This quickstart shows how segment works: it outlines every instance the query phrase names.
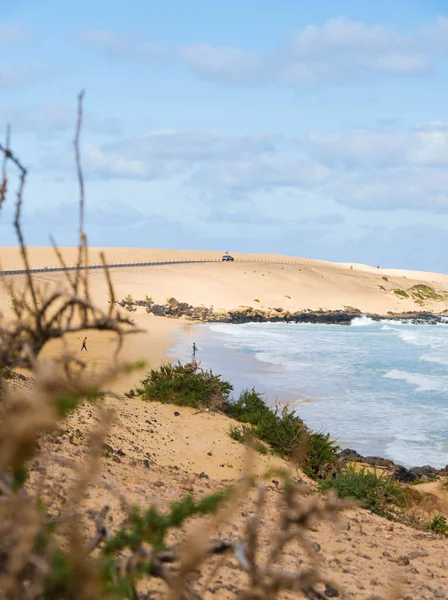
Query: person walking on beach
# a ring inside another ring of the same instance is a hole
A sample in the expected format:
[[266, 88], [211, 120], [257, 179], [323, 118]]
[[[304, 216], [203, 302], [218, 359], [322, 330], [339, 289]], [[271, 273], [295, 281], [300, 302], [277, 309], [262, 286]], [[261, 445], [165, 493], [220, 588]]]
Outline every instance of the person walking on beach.
[[81, 351], [84, 350], [88, 351], [87, 349], [86, 340], [87, 342], [87, 338], [86, 336], [83, 340], [82, 344]]
[[193, 348], [192, 357], [194, 361], [196, 357], [196, 352], [198, 349], [194, 341], [193, 343]]

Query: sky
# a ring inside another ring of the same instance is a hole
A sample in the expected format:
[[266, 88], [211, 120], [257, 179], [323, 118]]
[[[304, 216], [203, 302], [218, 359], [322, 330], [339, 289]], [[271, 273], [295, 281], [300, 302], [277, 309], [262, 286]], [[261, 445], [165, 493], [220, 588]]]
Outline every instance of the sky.
[[[126, 3], [116, 0], [82, 0], [64, 5], [54, 0], [18, 0], [0, 5], [0, 133], [11, 125], [11, 147], [29, 169], [22, 217], [28, 245], [48, 245], [51, 234], [61, 246], [77, 243], [78, 190], [73, 149], [78, 93], [85, 88], [81, 151], [86, 190], [86, 231], [90, 245], [280, 253], [294, 256], [423, 270], [448, 272], [448, 59], [448, 5], [446, 0], [323, 0], [311, 3], [300, 0], [136, 0]], [[13, 220], [15, 175], [10, 169], [9, 197], [0, 214], [0, 245], [16, 245]]]

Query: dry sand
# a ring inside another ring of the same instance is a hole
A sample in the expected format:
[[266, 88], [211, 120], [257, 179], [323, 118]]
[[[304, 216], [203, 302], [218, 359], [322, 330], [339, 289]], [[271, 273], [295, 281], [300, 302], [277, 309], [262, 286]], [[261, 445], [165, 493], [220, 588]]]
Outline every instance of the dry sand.
[[[419, 310], [419, 306], [411, 299], [401, 299], [394, 294], [394, 290], [401, 289], [406, 290], [416, 284], [425, 283], [443, 292], [448, 292], [448, 275], [398, 270], [379, 270], [372, 267], [358, 266], [361, 270], [351, 269], [337, 263], [324, 263], [320, 261], [309, 261], [305, 264], [290, 264], [291, 257], [272, 255], [245, 255], [236, 253], [234, 257], [243, 259], [248, 262], [224, 262], [197, 264], [178, 264], [146, 267], [116, 268], [111, 271], [118, 299], [131, 294], [134, 299], [144, 299], [146, 295], [160, 303], [171, 297], [196, 305], [214, 306], [216, 310], [235, 308], [242, 305], [248, 305], [260, 308], [279, 307], [292, 310], [309, 309], [342, 309], [346, 306], [352, 306], [364, 312], [374, 312], [384, 314], [390, 311]], [[200, 251], [176, 251], [108, 248], [104, 250], [109, 263], [160, 260], [191, 260], [220, 258], [220, 253]], [[33, 269], [57, 264], [52, 248], [29, 248], [30, 262]], [[0, 248], [1, 265], [5, 270], [21, 268], [22, 264], [17, 248]], [[90, 274], [93, 293], [99, 302], [107, 298], [105, 278], [101, 270], [92, 270]], [[54, 285], [63, 282], [63, 274], [50, 272], [36, 275], [38, 281]], [[61, 248], [67, 264], [75, 264], [76, 250], [72, 248]], [[425, 306], [428, 310], [441, 311], [448, 307], [447, 302], [429, 302]], [[100, 249], [92, 248], [90, 252], [91, 262], [98, 263]], [[23, 277], [13, 277], [18, 283], [23, 282]]]
[[[156, 505], [163, 511], [170, 502], [188, 493], [199, 496], [210, 493], [241, 475], [244, 464], [243, 448], [228, 438], [227, 431], [230, 420], [218, 415], [194, 414], [194, 410], [129, 399], [118, 400], [112, 398], [107, 400], [107, 406], [115, 411], [115, 423], [108, 438], [107, 454], [102, 460], [101, 475], [90, 485], [81, 512], [93, 517], [107, 504], [111, 507], [111, 526], [122, 522], [125, 504]], [[386, 600], [399, 597], [391, 594], [394, 585], [401, 584], [401, 599], [430, 600], [448, 597], [448, 564], [446, 554], [446, 539], [377, 516], [360, 509], [345, 511], [337, 527], [325, 521], [312, 527], [309, 537], [317, 550], [316, 557], [323, 572], [346, 592], [345, 598], [355, 600]], [[42, 488], [42, 502], [51, 502], [56, 515], [58, 508], [52, 503], [55, 497], [64, 505], [71, 486], [76, 482], [76, 473], [64, 466], [64, 459], [81, 466], [85, 459], [87, 432], [95, 425], [96, 419], [93, 407], [85, 406], [71, 418], [65, 434], [43, 445], [41, 458], [32, 474], [32, 482], [37, 486], [44, 467], [45, 473]], [[259, 559], [265, 559], [278, 527], [282, 478], [274, 475], [267, 479], [266, 505], [260, 531], [261, 548]], [[247, 579], [237, 567], [235, 559], [230, 557], [222, 561], [219, 572], [209, 581], [205, 598], [235, 599], [239, 588], [247, 584]], [[242, 539], [247, 522], [254, 512], [253, 494], [241, 500], [228, 519], [213, 531], [212, 536], [236, 541]], [[308, 553], [296, 543], [290, 543], [281, 558], [282, 568], [292, 574], [310, 565]], [[259, 457], [255, 469], [261, 474], [267, 467], [286, 466], [278, 459]], [[211, 567], [202, 570], [196, 584], [200, 588], [208, 579], [212, 567], [218, 565], [216, 559], [211, 561]], [[198, 529], [200, 520], [194, 519], [186, 530], [193, 535]], [[305, 595], [284, 593], [279, 597], [283, 600], [295, 598], [304, 599]], [[153, 591], [151, 598], [161, 600], [165, 595]], [[307, 480], [300, 472], [288, 468], [295, 476]], [[180, 541], [181, 537], [173, 535], [169, 542]]]

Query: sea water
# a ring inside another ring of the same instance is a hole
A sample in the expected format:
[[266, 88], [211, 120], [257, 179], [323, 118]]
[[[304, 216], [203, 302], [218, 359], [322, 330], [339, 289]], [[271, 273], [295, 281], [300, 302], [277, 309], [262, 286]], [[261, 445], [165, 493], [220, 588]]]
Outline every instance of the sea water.
[[[276, 398], [287, 400], [312, 429], [329, 432], [343, 448], [349, 447], [365, 455], [383, 456], [406, 466], [429, 464], [440, 469], [448, 464], [448, 325], [433, 326], [404, 324], [393, 321], [374, 322], [364, 316], [353, 320], [350, 326], [281, 323], [215, 324], [199, 327], [194, 334], [199, 350], [197, 356], [205, 366], [234, 381], [237, 393], [243, 387], [255, 387], [265, 393], [267, 401], [272, 403]], [[174, 349], [181, 360], [188, 358], [188, 343], [183, 338]]]

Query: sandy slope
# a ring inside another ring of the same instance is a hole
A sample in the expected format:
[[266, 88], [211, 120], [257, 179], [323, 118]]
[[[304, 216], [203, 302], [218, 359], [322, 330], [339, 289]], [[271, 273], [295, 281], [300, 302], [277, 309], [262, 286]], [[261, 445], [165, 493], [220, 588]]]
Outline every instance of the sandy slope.
[[[277, 255], [236, 255], [249, 260], [257, 259], [258, 262], [189, 264], [114, 269], [112, 273], [118, 299], [130, 294], [136, 299], [144, 299], [147, 294], [157, 302], [164, 302], [169, 296], [197, 305], [212, 305], [217, 309], [229, 309], [244, 305], [266, 308], [271, 307], [281, 307], [292, 310], [305, 309], [337, 309], [351, 306], [364, 311], [383, 313], [419, 309], [412, 299], [399, 299], [392, 291], [398, 289], [405, 290], [424, 281], [438, 290], [448, 292], [448, 275], [390, 270], [386, 276], [383, 271], [371, 268], [369, 272], [348, 269], [343, 265], [312, 260], [306, 265], [271, 263], [270, 260], [290, 261], [291, 257], [281, 257]], [[220, 257], [219, 253], [213, 252], [128, 249], [105, 249], [108, 262], [118, 262], [153, 260], [181, 260]], [[29, 248], [30, 260], [33, 267], [51, 266], [57, 264], [53, 252], [50, 248]], [[100, 303], [107, 298], [104, 274], [100, 271], [91, 271], [92, 293]], [[16, 248], [0, 248], [0, 259], [4, 269], [20, 268], [21, 262]], [[43, 283], [60, 284], [64, 281], [62, 274], [50, 272], [35, 276]], [[424, 307], [430, 310], [439, 311], [448, 308], [448, 302], [430, 302]], [[75, 263], [76, 249], [62, 248], [67, 263]], [[91, 263], [97, 263], [98, 249], [90, 249]], [[24, 277], [15, 277], [19, 284]]]
[[[102, 460], [101, 474], [89, 487], [86, 500], [80, 510], [82, 514], [96, 515], [106, 503], [111, 507], [111, 525], [121, 523], [124, 505], [137, 503], [143, 507], [153, 503], [164, 511], [172, 500], [191, 492], [197, 495], [208, 494], [239, 476], [243, 465], [243, 448], [228, 438], [227, 430], [231, 421], [218, 415], [194, 414], [194, 410], [132, 400], [107, 399], [106, 404], [115, 411], [115, 423], [108, 438], [107, 454]], [[425, 599], [445, 598], [448, 594], [448, 568], [445, 539], [382, 518], [357, 508], [345, 512], [338, 527], [324, 521], [311, 529], [309, 536], [317, 552], [317, 558], [324, 573], [345, 590], [345, 599], [359, 600], [388, 599], [393, 585], [400, 582], [402, 587], [400, 598]], [[86, 434], [94, 425], [97, 419], [92, 407], [84, 407], [71, 418], [69, 427], [63, 435], [44, 445], [32, 480], [36, 485], [41, 476], [38, 470], [45, 469], [42, 499], [44, 503], [58, 497], [64, 504], [77, 475], [59, 459], [65, 458], [80, 467], [85, 459]], [[234, 558], [229, 557], [222, 562], [220, 571], [209, 580], [207, 598], [231, 599], [237, 597], [237, 590], [246, 584], [248, 578], [240, 573]], [[271, 476], [268, 480], [266, 505], [261, 528], [261, 557], [265, 557], [278, 526], [281, 488], [281, 477]], [[228, 520], [213, 531], [212, 536], [235, 540], [244, 536], [244, 528], [254, 509], [252, 494], [240, 502]], [[291, 573], [309, 566], [309, 557], [295, 542], [288, 546], [281, 559], [282, 568]], [[260, 474], [269, 466], [282, 465], [282, 461], [258, 457], [257, 470]], [[207, 580], [211, 569], [204, 569], [197, 582], [199, 589]], [[305, 597], [298, 593], [281, 595], [282, 600]], [[187, 529], [194, 534], [200, 524], [196, 518]], [[163, 594], [155, 593], [152, 598], [165, 598]], [[172, 542], [183, 539], [173, 535]], [[304, 478], [298, 471], [295, 477]], [[70, 435], [76, 428], [78, 435]]]

